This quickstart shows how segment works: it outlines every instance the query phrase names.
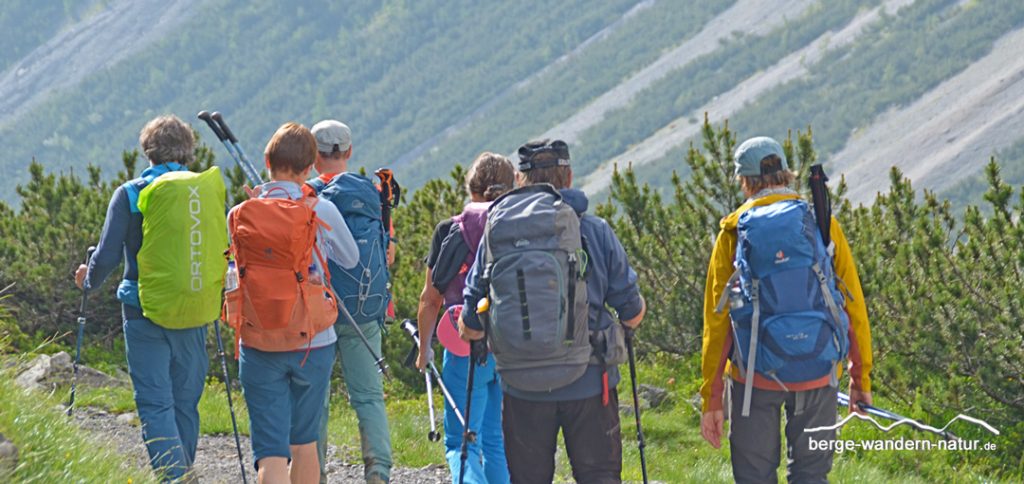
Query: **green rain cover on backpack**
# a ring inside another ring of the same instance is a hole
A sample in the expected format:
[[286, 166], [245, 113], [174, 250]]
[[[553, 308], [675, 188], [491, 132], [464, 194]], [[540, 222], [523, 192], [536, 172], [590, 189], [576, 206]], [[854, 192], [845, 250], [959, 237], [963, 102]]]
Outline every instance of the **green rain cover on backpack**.
[[201, 173], [179, 171], [163, 174], [140, 191], [137, 205], [143, 217], [142, 227], [143, 241], [137, 257], [139, 272], [139, 296], [144, 316], [161, 326], [170, 329], [183, 329], [201, 326], [219, 318], [222, 292], [227, 263], [224, 255], [228, 245], [225, 210], [226, 202], [226, 189], [219, 167], [213, 167]]

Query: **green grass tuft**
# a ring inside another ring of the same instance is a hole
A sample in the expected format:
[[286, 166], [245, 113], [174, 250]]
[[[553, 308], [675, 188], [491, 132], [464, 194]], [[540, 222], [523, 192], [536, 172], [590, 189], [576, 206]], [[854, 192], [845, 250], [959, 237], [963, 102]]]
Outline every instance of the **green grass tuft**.
[[97, 441], [73, 424], [60, 408], [61, 403], [57, 397], [36, 392], [30, 393], [15, 385], [10, 371], [4, 369], [0, 374], [0, 431], [19, 448], [19, 461], [12, 475], [0, 475], [0, 482], [42, 483], [73, 482], [142, 483], [156, 482], [151, 470], [132, 466], [134, 459], [126, 459], [113, 450], [114, 446]]

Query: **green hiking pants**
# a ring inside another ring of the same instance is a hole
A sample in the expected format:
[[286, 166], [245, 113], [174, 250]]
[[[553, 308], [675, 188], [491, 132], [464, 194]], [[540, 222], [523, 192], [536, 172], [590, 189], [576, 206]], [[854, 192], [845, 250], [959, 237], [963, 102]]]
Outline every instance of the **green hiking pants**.
[[[392, 465], [392, 456], [389, 429], [383, 395], [383, 382], [373, 357], [362, 342], [352, 325], [348, 323], [339, 323], [334, 326], [338, 336], [337, 351], [341, 358], [342, 374], [346, 385], [350, 403], [357, 415], [366, 482], [388, 482]], [[321, 473], [321, 483], [326, 483], [327, 428], [329, 413], [329, 392], [324, 402], [325, 408], [321, 418], [318, 445]], [[371, 322], [359, 326], [377, 354], [381, 354], [381, 329], [377, 322]]]

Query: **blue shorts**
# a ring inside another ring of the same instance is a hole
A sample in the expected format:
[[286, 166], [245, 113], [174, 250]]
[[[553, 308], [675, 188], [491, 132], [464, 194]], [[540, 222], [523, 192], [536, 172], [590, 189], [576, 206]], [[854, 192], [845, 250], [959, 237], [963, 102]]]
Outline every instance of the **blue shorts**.
[[[266, 457], [282, 457], [291, 458], [289, 446], [313, 443], [318, 439], [319, 422], [328, 390], [335, 354], [335, 344], [310, 350], [307, 357], [305, 351], [282, 352], [266, 352], [242, 346], [239, 361], [239, 376], [250, 419], [250, 433], [255, 463]], [[305, 364], [300, 366], [305, 357]]]

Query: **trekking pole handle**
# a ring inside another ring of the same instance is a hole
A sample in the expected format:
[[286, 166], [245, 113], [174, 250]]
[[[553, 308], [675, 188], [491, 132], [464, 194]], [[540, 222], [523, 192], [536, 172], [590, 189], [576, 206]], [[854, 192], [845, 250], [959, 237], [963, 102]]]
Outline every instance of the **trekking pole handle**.
[[[84, 262], [84, 265], [88, 266], [97, 247], [92, 245], [87, 248], [86, 255]], [[84, 283], [86, 281], [83, 281], [83, 297], [82, 304], [80, 310], [79, 319], [82, 319], [82, 312], [84, 312], [85, 294], [88, 292]]]
[[407, 332], [419, 346], [418, 330], [410, 319], [405, 319], [401, 324], [401, 328]]
[[[483, 339], [470, 341], [471, 354], [470, 357], [472, 361], [479, 365], [485, 365], [487, 361], [487, 340], [486, 335]], [[483, 297], [476, 303], [476, 312], [485, 330], [490, 323], [486, 320], [490, 307], [490, 302], [489, 297]]]
[[218, 125], [227, 139], [236, 144], [238, 140], [234, 134], [228, 126], [224, 120], [220, 112], [214, 112], [211, 117]]
[[220, 141], [224, 141], [227, 139], [225, 135], [216, 122], [212, 119], [212, 115], [207, 111], [203, 110], [205, 111], [200, 111], [197, 115], [198, 119], [205, 121], [206, 123]]

